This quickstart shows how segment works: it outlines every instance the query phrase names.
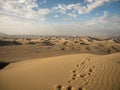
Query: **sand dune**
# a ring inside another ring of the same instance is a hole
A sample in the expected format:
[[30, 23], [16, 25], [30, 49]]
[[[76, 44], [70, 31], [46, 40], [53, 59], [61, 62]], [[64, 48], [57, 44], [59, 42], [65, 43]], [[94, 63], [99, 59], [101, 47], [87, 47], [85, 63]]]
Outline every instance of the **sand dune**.
[[113, 53], [120, 52], [120, 40], [118, 39], [102, 39], [87, 37], [43, 37], [39, 38], [11, 38], [1, 39], [0, 42], [0, 61], [5, 62], [13, 62], [25, 60], [41, 58], [51, 57], [69, 54], [82, 53], [102, 54], [109, 54]]
[[32, 59], [30, 60], [13, 63], [9, 65], [0, 71], [0, 90], [120, 90], [120, 53], [114, 53], [116, 54], [103, 55], [83, 54], [77, 54], [60, 56], [48, 58], [38, 59]]

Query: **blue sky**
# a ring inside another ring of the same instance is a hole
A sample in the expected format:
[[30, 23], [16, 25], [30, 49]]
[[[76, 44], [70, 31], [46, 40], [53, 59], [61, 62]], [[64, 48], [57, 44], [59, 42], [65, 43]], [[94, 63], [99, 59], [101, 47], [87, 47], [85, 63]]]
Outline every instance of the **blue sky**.
[[10, 34], [28, 34], [47, 35], [85, 35], [112, 34], [120, 34], [120, 0], [0, 0], [0, 32]]

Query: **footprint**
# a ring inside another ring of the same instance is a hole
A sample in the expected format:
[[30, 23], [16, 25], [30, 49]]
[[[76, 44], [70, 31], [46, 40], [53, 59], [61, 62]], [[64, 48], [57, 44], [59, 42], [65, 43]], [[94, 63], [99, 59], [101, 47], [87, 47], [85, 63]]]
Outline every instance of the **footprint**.
[[83, 88], [79, 87], [78, 90], [85, 90], [87, 89]]
[[72, 80], [75, 80], [77, 78], [73, 77], [72, 76]]
[[92, 73], [88, 73], [88, 75], [92, 75]]
[[76, 79], [76, 77], [72, 77], [72, 79], [67, 82], [70, 83]]
[[72, 72], [72, 76], [75, 77], [76, 75], [77, 70], [73, 70]]
[[91, 68], [90, 67], [89, 72], [93, 72], [93, 69]]
[[76, 67], [79, 67], [79, 64], [77, 64]]
[[78, 71], [76, 70], [72, 70], [73, 73], [76, 73]]
[[62, 86], [61, 85], [57, 85], [56, 89], [58, 90], [62, 90]]
[[79, 90], [84, 90], [81, 88], [81, 87], [77, 89]]
[[85, 61], [84, 61], [80, 64], [83, 65], [85, 64]]
[[76, 79], [77, 79], [76, 75], [77, 76], [76, 72], [79, 70], [72, 70], [72, 76], [70, 80], [66, 82], [70, 83]]
[[80, 77], [83, 78], [87, 75], [85, 74], [81, 74]]
[[81, 68], [84, 69], [86, 67], [84, 66]]
[[69, 86], [68, 86], [66, 90], [72, 90], [73, 87], [71, 85]]
[[69, 80], [68, 83], [71, 83], [71, 80]]
[[74, 72], [73, 77], [76, 77], [76, 74]]
[[78, 90], [86, 90], [86, 88], [83, 88], [79, 87]]

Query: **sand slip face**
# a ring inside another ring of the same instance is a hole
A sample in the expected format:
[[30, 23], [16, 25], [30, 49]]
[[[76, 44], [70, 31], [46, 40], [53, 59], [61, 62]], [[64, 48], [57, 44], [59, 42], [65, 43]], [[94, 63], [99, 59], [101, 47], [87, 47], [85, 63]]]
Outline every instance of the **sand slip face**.
[[115, 53], [117, 54], [103, 55], [82, 54], [78, 54], [61, 56], [48, 58], [40, 59], [36, 59], [32, 60], [24, 61], [13, 63], [9, 65], [0, 71], [0, 90], [120, 90], [120, 53]]

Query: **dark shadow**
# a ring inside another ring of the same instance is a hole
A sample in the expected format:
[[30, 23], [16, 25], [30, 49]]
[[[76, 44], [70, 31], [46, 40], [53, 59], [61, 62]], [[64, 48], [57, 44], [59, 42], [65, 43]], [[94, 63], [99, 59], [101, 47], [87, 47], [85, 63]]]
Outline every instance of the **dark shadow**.
[[0, 46], [4, 46], [15, 45], [22, 45], [22, 43], [15, 41], [0, 41]]
[[26, 44], [37, 44], [34, 42], [29, 42]]
[[82, 45], [90, 45], [84, 42], [79, 43]]
[[118, 52], [120, 52], [118, 49], [113, 46], [110, 47], [112, 48]]
[[120, 64], [120, 62], [115, 62], [119, 64]]
[[53, 46], [54, 44], [48, 41], [44, 41], [43, 43], [42, 41], [42, 45], [49, 46]]
[[11, 63], [7, 62], [0, 62], [0, 70], [4, 68]]
[[120, 43], [120, 39], [114, 39], [115, 44], [116, 43]]

